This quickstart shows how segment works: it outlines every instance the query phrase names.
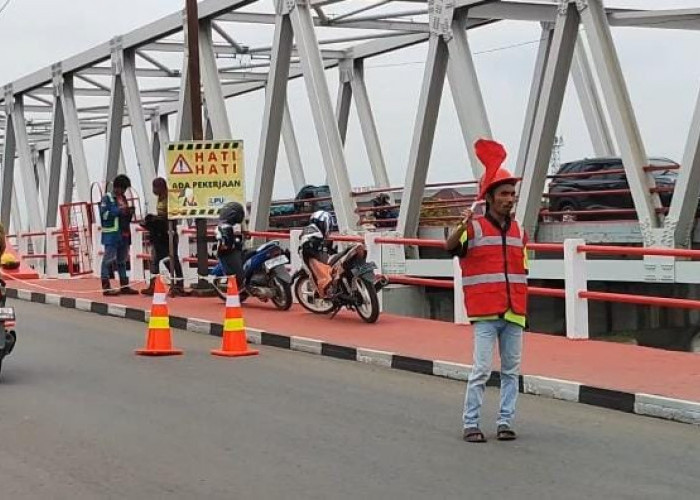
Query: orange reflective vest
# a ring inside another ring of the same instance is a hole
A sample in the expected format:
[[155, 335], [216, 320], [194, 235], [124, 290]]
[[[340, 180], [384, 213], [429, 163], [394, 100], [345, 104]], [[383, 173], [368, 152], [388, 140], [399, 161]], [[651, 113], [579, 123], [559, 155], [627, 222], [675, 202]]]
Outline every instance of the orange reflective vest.
[[512, 219], [505, 233], [486, 217], [480, 216], [473, 219], [467, 230], [467, 251], [460, 260], [463, 288], [467, 313], [469, 317], [504, 315], [509, 309], [519, 315], [527, 315], [527, 270], [525, 266], [525, 248], [526, 240], [521, 229], [516, 221]]

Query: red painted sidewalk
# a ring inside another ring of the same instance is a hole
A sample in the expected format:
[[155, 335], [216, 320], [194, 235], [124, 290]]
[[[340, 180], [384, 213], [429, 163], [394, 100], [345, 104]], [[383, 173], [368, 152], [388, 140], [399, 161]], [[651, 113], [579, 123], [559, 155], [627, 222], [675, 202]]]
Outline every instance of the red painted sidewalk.
[[[537, 375], [576, 382], [597, 387], [633, 393], [644, 393], [700, 402], [700, 354], [668, 351], [628, 345], [596, 341], [571, 341], [561, 337], [527, 332], [525, 337], [522, 373], [526, 375]], [[277, 311], [273, 306], [252, 299], [244, 304], [244, 316], [248, 326], [268, 332], [312, 338], [335, 344], [379, 350], [425, 359], [471, 364], [472, 350], [472, 328], [439, 321], [417, 319], [387, 314], [382, 314], [378, 322], [372, 325], [364, 324], [355, 313], [342, 312], [333, 319], [308, 313], [296, 305], [288, 312]], [[48, 280], [28, 282], [8, 282], [10, 287], [91, 300], [125, 305], [149, 310], [151, 297], [137, 296], [104, 297], [99, 290], [99, 281], [95, 279], [76, 279], [72, 280]], [[223, 321], [224, 305], [218, 297], [206, 298], [175, 298], [168, 299], [171, 315], [202, 319], [219, 323]]]

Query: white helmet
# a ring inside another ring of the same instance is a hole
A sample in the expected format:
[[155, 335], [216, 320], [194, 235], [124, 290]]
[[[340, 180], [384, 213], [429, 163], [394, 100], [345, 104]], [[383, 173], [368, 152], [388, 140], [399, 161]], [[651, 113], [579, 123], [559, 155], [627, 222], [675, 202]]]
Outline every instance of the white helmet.
[[332, 217], [330, 213], [326, 211], [320, 210], [313, 213], [310, 218], [310, 222], [317, 226], [323, 235], [324, 239], [331, 232], [332, 222]]

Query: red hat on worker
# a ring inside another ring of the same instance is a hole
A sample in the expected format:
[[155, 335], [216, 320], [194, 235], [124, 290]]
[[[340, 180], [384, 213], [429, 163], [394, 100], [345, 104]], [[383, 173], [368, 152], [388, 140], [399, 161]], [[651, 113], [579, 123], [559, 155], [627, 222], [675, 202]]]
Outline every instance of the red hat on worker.
[[516, 177], [507, 169], [501, 166], [506, 158], [507, 154], [503, 145], [495, 141], [486, 139], [480, 139], [476, 141], [474, 146], [476, 155], [486, 169], [479, 182], [479, 194], [478, 199], [484, 199], [487, 192], [492, 189], [501, 184], [511, 183], [516, 184], [520, 179]]

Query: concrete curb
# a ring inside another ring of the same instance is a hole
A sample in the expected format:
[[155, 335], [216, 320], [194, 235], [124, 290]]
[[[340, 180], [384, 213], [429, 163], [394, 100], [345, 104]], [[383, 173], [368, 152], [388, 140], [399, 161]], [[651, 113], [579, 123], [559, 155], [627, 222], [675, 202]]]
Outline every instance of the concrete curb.
[[[700, 402], [688, 401], [641, 393], [630, 393], [594, 387], [572, 381], [559, 380], [536, 375], [521, 375], [519, 384], [521, 393], [586, 404], [609, 409], [649, 416], [691, 424], [700, 425]], [[467, 380], [471, 366], [457, 363], [408, 357], [389, 352], [330, 344], [320, 340], [269, 332], [247, 327], [246, 334], [249, 343], [275, 347], [347, 360], [357, 361], [373, 365], [463, 381]], [[117, 304], [111, 304], [83, 299], [77, 299], [19, 289], [7, 288], [8, 297], [35, 303], [48, 304], [97, 314], [146, 322], [149, 315], [148, 311]], [[170, 315], [170, 327], [220, 337], [223, 331], [222, 324], [195, 318], [186, 318]], [[494, 371], [487, 385], [498, 386], [500, 382], [500, 374]]]

